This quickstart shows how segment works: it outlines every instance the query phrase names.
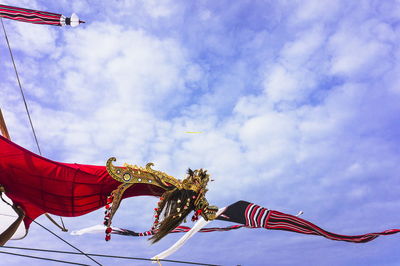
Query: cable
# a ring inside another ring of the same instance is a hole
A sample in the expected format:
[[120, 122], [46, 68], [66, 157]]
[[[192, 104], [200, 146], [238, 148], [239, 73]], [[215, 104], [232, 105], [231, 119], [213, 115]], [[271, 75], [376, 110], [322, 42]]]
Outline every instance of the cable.
[[[101, 264], [82, 251], [78, 248], [73, 245], [67, 241], [50, 230], [33, 219], [26, 215], [24, 216], [29, 219], [33, 222], [41, 227], [47, 231], [52, 234], [59, 239], [70, 246], [76, 250], [80, 252], [80, 254], [84, 255], [88, 258], [94, 262], [98, 265], [102, 265]], [[5, 200], [4, 199], [2, 196], [1, 192], [0, 195], [1, 200], [7, 204], [12, 207], [12, 205]]]
[[[23, 250], [38, 251], [44, 252], [59, 253], [65, 254], [82, 255], [81, 253], [66, 251], [55, 250], [39, 249], [32, 248], [18, 247], [8, 246], [4, 246], [1, 248], [19, 249]], [[92, 254], [88, 253], [87, 255], [94, 256], [110, 258], [127, 259], [136, 260], [153, 261], [157, 261], [157, 260], [145, 258], [134, 257], [120, 256], [112, 255], [96, 254]], [[197, 265], [218, 266], [215, 264], [211, 264], [195, 262], [186, 261], [182, 261], [165, 259], [161, 259], [158, 261], [161, 261], [179, 263]]]
[[24, 102], [25, 107], [29, 120], [34, 137], [38, 150], [40, 155], [42, 155], [41, 151], [37, 137], [31, 118], [27, 103], [25, 97], [21, 84], [18, 73], [15, 63], [13, 55], [8, 38], [4, 25], [2, 18], [0, 16], [0, 18], [2, 25], [3, 30], [8, 47], [9, 51], [12, 61], [17, 79], [22, 97]]
[[40, 257], [28, 255], [23, 254], [15, 253], [0, 251], [0, 253], [6, 254], [19, 256], [31, 258], [45, 260], [56, 262], [70, 264], [78, 265], [91, 266], [87, 264], [75, 263], [77, 262], [72, 262], [61, 260], [54, 259], [42, 257]]
[[67, 241], [50, 230], [36, 221], [29, 217], [27, 217], [33, 221], [31, 222], [33, 222], [41, 227], [58, 238], [62, 241], [70, 246], [80, 252], [80, 254], [84, 255], [88, 258], [94, 262], [98, 265], [102, 265], [101, 264], [92, 258], [87, 254], [82, 251], [78, 248], [73, 245]]

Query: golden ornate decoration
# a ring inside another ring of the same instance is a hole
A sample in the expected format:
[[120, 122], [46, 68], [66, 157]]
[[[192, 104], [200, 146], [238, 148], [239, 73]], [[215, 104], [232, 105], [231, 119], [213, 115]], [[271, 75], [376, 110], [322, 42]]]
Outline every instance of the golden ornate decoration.
[[155, 185], [165, 189], [172, 187], [182, 189], [182, 185], [179, 180], [163, 172], [152, 169], [151, 166], [155, 165], [152, 163], [147, 163], [145, 168], [135, 165], [124, 164], [124, 167], [117, 167], [112, 164], [113, 161], [117, 161], [115, 157], [112, 157], [107, 160], [106, 167], [109, 174], [116, 180], [122, 183], [138, 183]]
[[[191, 211], [196, 211], [192, 219], [195, 221], [200, 214], [206, 221], [215, 219], [218, 208], [214, 206], [210, 206], [205, 197], [206, 192], [208, 191], [207, 187], [210, 177], [205, 170], [201, 169], [193, 171], [189, 169], [188, 174], [185, 179], [180, 180], [161, 171], [152, 169], [153, 163], [147, 163], [145, 167], [126, 164], [122, 167], [117, 167], [112, 164], [117, 159], [114, 157], [107, 159], [106, 168], [111, 177], [122, 183], [111, 194], [107, 200], [105, 222], [104, 224], [108, 227], [107, 231], [110, 231], [111, 221], [120, 204], [124, 193], [128, 188], [137, 184], [144, 184], [156, 186], [166, 190], [160, 198], [159, 206], [156, 210], [155, 221], [153, 227], [157, 232], [155, 235], [157, 241], [182, 222]], [[168, 207], [168, 214], [164, 213], [165, 219], [159, 223], [159, 218], [168, 201], [168, 206], [174, 206], [172, 209]], [[109, 232], [105, 239], [110, 240]]]

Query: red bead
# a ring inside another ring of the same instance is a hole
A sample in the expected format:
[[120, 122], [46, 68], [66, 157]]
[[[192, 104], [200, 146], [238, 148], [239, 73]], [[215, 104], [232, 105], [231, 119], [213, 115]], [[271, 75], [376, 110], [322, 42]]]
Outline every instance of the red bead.
[[106, 235], [105, 240], [108, 241], [112, 238], [111, 237], [110, 235]]
[[112, 232], [112, 228], [110, 227], [108, 227], [105, 231], [106, 234], [110, 234]]
[[107, 209], [111, 208], [110, 207], [110, 205], [108, 204], [104, 207]]
[[158, 208], [154, 208], [155, 211], [158, 211]]

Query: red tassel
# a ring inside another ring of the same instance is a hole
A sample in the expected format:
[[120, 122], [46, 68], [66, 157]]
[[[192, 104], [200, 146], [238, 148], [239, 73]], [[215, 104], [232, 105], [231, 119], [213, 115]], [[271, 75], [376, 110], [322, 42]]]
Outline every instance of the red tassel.
[[192, 219], [192, 223], [193, 222], [198, 220], [198, 216], [197, 211], [192, 217], [191, 221]]

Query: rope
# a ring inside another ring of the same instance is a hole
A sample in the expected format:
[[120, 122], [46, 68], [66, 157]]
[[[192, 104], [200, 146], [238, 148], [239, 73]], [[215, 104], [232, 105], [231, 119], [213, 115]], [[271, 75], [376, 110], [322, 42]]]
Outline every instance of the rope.
[[[42, 157], [42, 154], [38, 140], [35, 129], [33, 124], [25, 97], [25, 96], [20, 80], [18, 72], [16, 66], [14, 58], [5, 27], [2, 19], [0, 16], [0, 18], [2, 25], [3, 30], [7, 44], [8, 48], [12, 61], [19, 87], [25, 107], [29, 120], [30, 125], [32, 130], [35, 141], [39, 153]], [[55, 222], [47, 213], [46, 216], [49, 219], [64, 232], [65, 232], [69, 231], [65, 228], [64, 223], [62, 217], [60, 217], [60, 219], [62, 223], [62, 227]]]
[[[215, 266], [219, 266], [215, 264], [200, 263], [198, 262], [182, 261], [177, 260], [161, 259], [157, 260], [145, 258], [135, 257], [120, 256], [112, 255], [96, 254], [92, 254], [88, 253], [87, 255], [98, 257], [114, 258], [123, 259], [137, 260], [150, 261], [160, 261], [178, 263], [185, 264], [200, 265]], [[16, 249], [34, 251], [46, 252], [55, 253], [67, 254], [78, 255], [82, 255], [81, 253], [66, 251], [55, 250], [39, 249], [22, 247], [4, 246], [2, 248]]]
[[2, 251], [0, 251], [0, 253], [12, 255], [14, 255], [18, 256], [31, 258], [44, 260], [56, 262], [69, 264], [80, 265], [89, 266], [88, 264], [84, 264], [73, 262], [66, 261], [62, 260], [53, 259], [49, 258], [41, 257], [34, 256], [22, 254], [8, 252]]
[[32, 121], [28, 107], [25, 97], [24, 92], [22, 88], [18, 73], [14, 59], [12, 51], [10, 45], [8, 37], [2, 18], [0, 16], [0, 18], [2, 25], [3, 30], [8, 47], [9, 51], [12, 61], [17, 79], [20, 90], [24, 103], [25, 107], [29, 120], [30, 124], [38, 150], [40, 155], [42, 155], [41, 151], [37, 137]]
[[[101, 264], [82, 251], [67, 241], [50, 230], [33, 219], [28, 216], [25, 215], [25, 217], [29, 219], [33, 222], [41, 227], [56, 237], [76, 250], [80, 252], [80, 254], [84, 255], [88, 258], [94, 262], [98, 265], [102, 265]], [[5, 200], [4, 199], [2, 196], [2, 194], [0, 194], [0, 196], [1, 200], [7, 204], [12, 207], [12, 205]]]
[[[68, 231], [65, 227], [63, 222], [62, 222], [62, 226], [61, 226], [47, 213], [45, 213], [45, 216], [55, 225], [64, 232], [68, 232]], [[61, 217], [60, 216], [61, 222], [62, 220], [63, 221]]]
[[67, 230], [64, 224], [63, 220], [61, 216], [59, 216], [60, 220], [62, 224], [62, 226], [61, 230], [64, 232], [68, 232], [68, 228]]

